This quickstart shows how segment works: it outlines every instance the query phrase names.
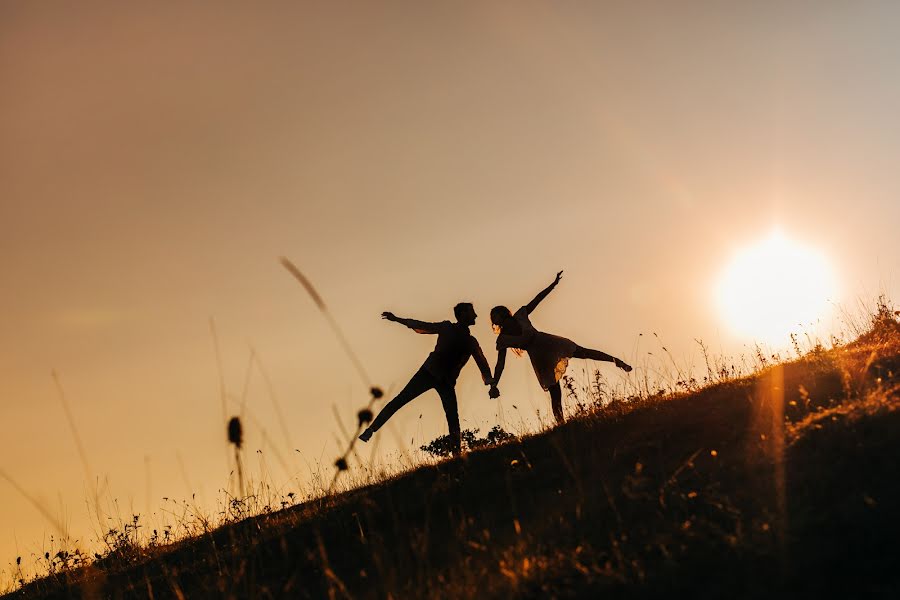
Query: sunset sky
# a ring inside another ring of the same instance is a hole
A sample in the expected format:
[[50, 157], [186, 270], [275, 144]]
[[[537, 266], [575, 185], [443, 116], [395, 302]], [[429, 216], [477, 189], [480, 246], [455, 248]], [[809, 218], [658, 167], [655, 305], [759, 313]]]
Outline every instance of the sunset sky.
[[[50, 371], [57, 370], [94, 477], [103, 480], [107, 506], [117, 499], [120, 515], [158, 513], [164, 497], [197, 498], [209, 508], [230, 479], [210, 318], [217, 326], [230, 413], [237, 414], [252, 346], [270, 378], [286, 420], [280, 424], [263, 377], [254, 369], [246, 393], [248, 468], [258, 478], [260, 448], [273, 483], [301, 494], [319, 463], [328, 477], [337, 451], [334, 406], [350, 428], [367, 392], [316, 306], [277, 261], [289, 256], [317, 287], [375, 382], [396, 392], [419, 367], [435, 341], [378, 318], [383, 309], [425, 320], [448, 320], [457, 301], [473, 301], [480, 318], [473, 329], [492, 365], [497, 353], [487, 314], [496, 303], [518, 308], [564, 269], [563, 282], [532, 317], [536, 327], [614, 354], [641, 367], [629, 377], [607, 364], [571, 363], [570, 375], [598, 366], [614, 385], [639, 377], [663, 342], [678, 362], [701, 367], [697, 337], [718, 354], [739, 356], [754, 340], [716, 301], [731, 260], [777, 234], [818, 257], [832, 283], [806, 330], [825, 335], [842, 330], [837, 314], [883, 294], [900, 299], [900, 116], [900, 5], [894, 2], [462, 3], [36, 3], [16, 0], [0, 3], [0, 402], [0, 468], [90, 547], [93, 531], [85, 506], [90, 487]], [[533, 430], [550, 406], [526, 359], [508, 361], [500, 402], [489, 400], [473, 364], [465, 368], [458, 387], [462, 426], [487, 430], [501, 418], [509, 430]], [[53, 526], [5, 480], [0, 479], [0, 567], [48, 548]], [[401, 411], [380, 435], [379, 457], [399, 462], [398, 445], [410, 451], [447, 431], [438, 396], [432, 392]], [[757, 339], [788, 348], [787, 331], [760, 332]]]

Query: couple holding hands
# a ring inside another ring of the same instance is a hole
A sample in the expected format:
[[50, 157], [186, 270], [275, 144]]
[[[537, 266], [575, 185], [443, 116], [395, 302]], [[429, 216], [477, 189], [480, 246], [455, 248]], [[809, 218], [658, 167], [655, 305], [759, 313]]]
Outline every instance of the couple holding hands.
[[500, 396], [498, 384], [504, 368], [508, 349], [527, 352], [538, 380], [544, 390], [549, 391], [553, 413], [558, 423], [563, 423], [562, 394], [559, 382], [565, 372], [570, 358], [588, 359], [611, 362], [628, 373], [633, 368], [621, 360], [603, 352], [582, 347], [568, 339], [539, 331], [530, 322], [529, 316], [539, 304], [558, 284], [562, 275], [561, 270], [550, 285], [514, 313], [504, 306], [496, 306], [489, 313], [494, 330], [498, 335], [497, 343], [498, 359], [492, 376], [487, 361], [477, 341], [469, 332], [469, 327], [475, 324], [477, 316], [471, 303], [459, 303], [454, 308], [456, 322], [446, 321], [435, 323], [397, 317], [392, 312], [384, 312], [381, 317], [404, 325], [421, 334], [436, 334], [438, 338], [434, 350], [400, 393], [386, 404], [368, 428], [358, 437], [366, 443], [397, 410], [428, 390], [435, 389], [440, 396], [448, 423], [451, 442], [455, 454], [461, 454], [460, 428], [455, 387], [460, 372], [470, 357], [474, 358], [481, 372], [484, 383], [490, 386], [489, 395], [492, 399]]

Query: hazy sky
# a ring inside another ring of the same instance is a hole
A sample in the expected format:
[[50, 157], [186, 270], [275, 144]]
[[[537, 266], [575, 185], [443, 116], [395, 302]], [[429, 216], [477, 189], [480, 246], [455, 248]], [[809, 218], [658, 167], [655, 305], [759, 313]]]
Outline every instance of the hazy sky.
[[[495, 303], [517, 308], [565, 268], [564, 281], [533, 317], [537, 327], [643, 364], [654, 331], [680, 361], [697, 362], [697, 337], [719, 352], [738, 354], [748, 341], [732, 334], [714, 307], [713, 288], [731, 255], [777, 228], [827, 257], [839, 285], [833, 302], [850, 306], [884, 292], [900, 298], [898, 227], [900, 223], [900, 48], [896, 34], [900, 5], [893, 2], [611, 3], [145, 3], [40, 3], [7, 0], [0, 5], [0, 343], [0, 469], [71, 525], [74, 538], [90, 540], [85, 505], [89, 487], [51, 375], [57, 369], [95, 477], [108, 480], [107, 502], [118, 499], [121, 515], [159, 510], [163, 496], [212, 500], [229, 482], [211, 319], [216, 319], [231, 413], [236, 412], [252, 345], [269, 375], [292, 439], [287, 444], [263, 379], [254, 370], [247, 390], [248, 460], [256, 477], [260, 447], [276, 485], [290, 481], [272, 453], [287, 456], [295, 492], [319, 461], [327, 473], [336, 453], [333, 405], [351, 422], [367, 395], [330, 330], [305, 293], [276, 262], [279, 255], [289, 256], [316, 285], [377, 383], [399, 390], [430, 351], [433, 340], [379, 319], [382, 310], [426, 320], [450, 319], [455, 302], [472, 300], [481, 317], [473, 329], [492, 364], [496, 355], [487, 315]], [[502, 410], [508, 429], [533, 425], [536, 408], [546, 415], [549, 403], [523, 358], [508, 365], [500, 404], [488, 399], [474, 366], [466, 367], [458, 389], [463, 427], [490, 428]], [[53, 527], [5, 481], [0, 480], [0, 564], [43, 550]], [[382, 439], [381, 455], [394, 461], [397, 443], [410, 450], [446, 431], [439, 399], [431, 393], [399, 413]], [[615, 369], [600, 365], [614, 383], [624, 379]]]

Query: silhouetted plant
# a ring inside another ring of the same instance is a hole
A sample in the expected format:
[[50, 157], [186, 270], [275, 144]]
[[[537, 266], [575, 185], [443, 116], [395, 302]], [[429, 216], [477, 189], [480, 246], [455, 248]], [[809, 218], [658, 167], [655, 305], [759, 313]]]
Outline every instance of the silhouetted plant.
[[104, 556], [95, 555], [101, 565], [108, 568], [113, 565], [119, 567], [133, 563], [139, 559], [142, 553], [139, 536], [139, 529], [141, 528], [139, 515], [133, 515], [131, 522], [125, 522], [119, 527], [112, 527], [104, 533], [102, 541], [107, 546], [107, 551]]
[[242, 425], [239, 417], [236, 416], [231, 418], [228, 424], [228, 441], [238, 449], [242, 447], [243, 440]]
[[877, 299], [875, 309], [872, 315], [868, 331], [861, 336], [862, 340], [880, 343], [900, 333], [900, 311], [894, 309], [890, 301], [883, 294]]
[[342, 456], [338, 457], [335, 462], [336, 472], [329, 487], [329, 491], [333, 489], [340, 474], [349, 469], [348, 458], [352, 452], [357, 439], [362, 430], [363, 426], [372, 420], [372, 408], [375, 402], [384, 396], [384, 391], [379, 387], [371, 384], [371, 380], [357, 355], [353, 350], [343, 331], [318, 292], [306, 276], [288, 259], [282, 256], [279, 261], [282, 265], [304, 288], [317, 307], [328, 322], [333, 332], [345, 351], [363, 382], [369, 387], [370, 395], [370, 400], [367, 406], [358, 412], [358, 421], [357, 430], [354, 435], [350, 437], [347, 448]]
[[243, 469], [240, 451], [243, 443], [243, 430], [241, 421], [239, 417], [235, 416], [228, 421], [227, 432], [228, 440], [234, 447], [236, 466], [238, 474], [239, 484], [239, 494], [244, 495], [244, 486]]
[[335, 474], [329, 487], [329, 491], [332, 490], [340, 474], [345, 471], [349, 470], [349, 465], [348, 460], [353, 451], [359, 435], [365, 426], [373, 421], [373, 413], [372, 408], [377, 400], [383, 397], [384, 393], [380, 387], [372, 386], [370, 389], [370, 400], [366, 407], [359, 410], [357, 414], [357, 427], [355, 432], [350, 437], [347, 448], [343, 454], [335, 460], [334, 464], [336, 469]]
[[[495, 446], [517, 438], [515, 435], [505, 431], [501, 426], [495, 425], [482, 439], [477, 436], [480, 430], [478, 428], [461, 430], [460, 434], [462, 445], [471, 450], [491, 446]], [[452, 441], [449, 435], [443, 435], [436, 438], [426, 445], [420, 446], [421, 450], [430, 454], [436, 457], [446, 457], [451, 455], [453, 451], [453, 446]]]

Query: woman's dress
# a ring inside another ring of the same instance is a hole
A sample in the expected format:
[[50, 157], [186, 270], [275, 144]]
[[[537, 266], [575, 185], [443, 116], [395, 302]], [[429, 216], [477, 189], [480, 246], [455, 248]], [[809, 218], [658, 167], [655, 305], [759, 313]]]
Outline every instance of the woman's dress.
[[522, 327], [522, 335], [499, 334], [497, 342], [497, 349], [514, 348], [525, 350], [528, 354], [538, 380], [543, 389], [547, 390], [558, 383], [566, 371], [568, 361], [575, 353], [577, 346], [574, 342], [566, 338], [546, 333], [536, 330], [530, 321], [527, 308], [522, 306], [513, 316]]

